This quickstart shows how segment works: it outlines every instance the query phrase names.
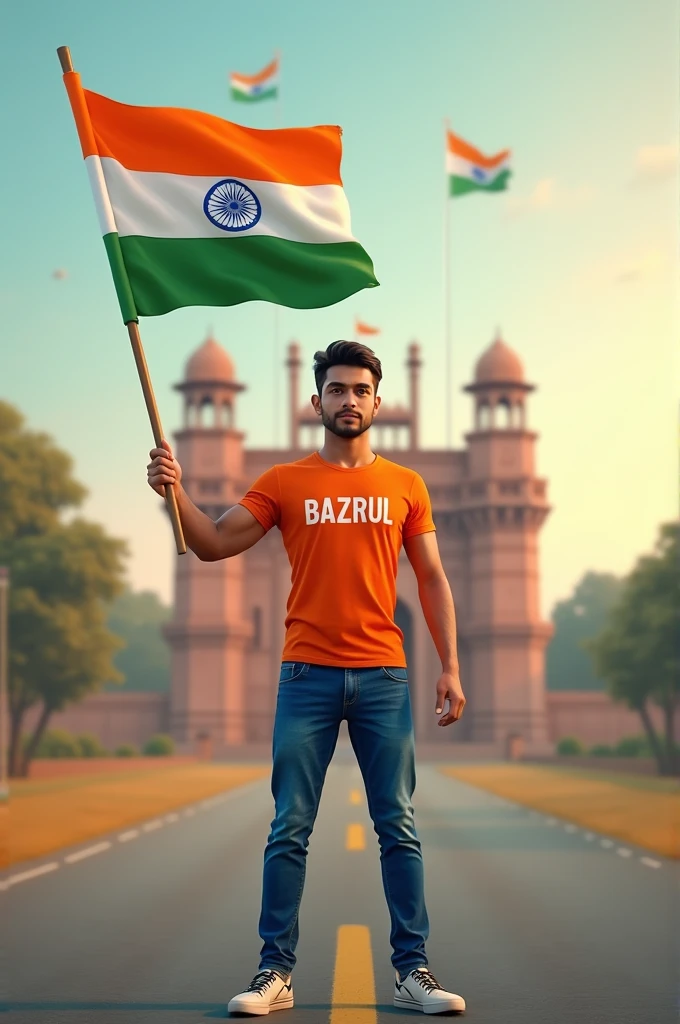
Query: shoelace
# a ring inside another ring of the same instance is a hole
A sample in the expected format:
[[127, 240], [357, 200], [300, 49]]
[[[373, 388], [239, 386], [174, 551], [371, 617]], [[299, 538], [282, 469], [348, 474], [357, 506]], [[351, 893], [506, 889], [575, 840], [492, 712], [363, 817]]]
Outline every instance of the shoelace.
[[413, 972], [412, 976], [425, 990], [428, 994], [436, 989], [441, 989], [441, 985], [437, 981], [429, 969], [418, 969]]
[[280, 980], [280, 976], [272, 970], [266, 970], [256, 975], [248, 987], [247, 991], [253, 991], [262, 994], [270, 984], [274, 983], [277, 978]]

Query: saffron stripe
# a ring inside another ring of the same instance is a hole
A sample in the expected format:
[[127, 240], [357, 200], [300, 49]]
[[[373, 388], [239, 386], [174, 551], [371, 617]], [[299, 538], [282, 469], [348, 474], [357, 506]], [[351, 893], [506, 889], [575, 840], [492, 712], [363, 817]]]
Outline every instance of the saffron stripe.
[[340, 184], [341, 132], [338, 126], [324, 126], [265, 130], [245, 127], [207, 113], [179, 108], [134, 106], [118, 102], [84, 89], [97, 149], [88, 151], [92, 140], [80, 136], [84, 154], [111, 157], [130, 170], [155, 171], [179, 174], [247, 178], [301, 185]]
[[449, 153], [455, 154], [483, 167], [492, 168], [501, 163], [510, 156], [511, 152], [508, 148], [490, 157], [485, 156], [481, 151], [450, 131], [447, 131], [447, 145]]
[[260, 84], [277, 73], [278, 69], [278, 58], [274, 58], [261, 72], [251, 76], [242, 74], [237, 72], [231, 73], [231, 80], [233, 84], [241, 83], [247, 86], [252, 86]]

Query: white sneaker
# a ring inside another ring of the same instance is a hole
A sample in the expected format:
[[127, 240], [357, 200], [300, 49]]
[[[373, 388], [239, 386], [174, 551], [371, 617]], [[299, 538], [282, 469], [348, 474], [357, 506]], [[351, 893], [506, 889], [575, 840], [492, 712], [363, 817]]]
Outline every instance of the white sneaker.
[[443, 989], [426, 966], [414, 969], [401, 983], [399, 973], [396, 972], [394, 999], [395, 1006], [419, 1010], [427, 1014], [434, 1014], [449, 1011], [464, 1013], [466, 1006], [463, 997]]
[[273, 970], [266, 969], [257, 973], [246, 990], [232, 998], [228, 1004], [228, 1012], [232, 1014], [255, 1015], [265, 1015], [271, 1011], [292, 1008], [294, 1004], [291, 976], [284, 978]]

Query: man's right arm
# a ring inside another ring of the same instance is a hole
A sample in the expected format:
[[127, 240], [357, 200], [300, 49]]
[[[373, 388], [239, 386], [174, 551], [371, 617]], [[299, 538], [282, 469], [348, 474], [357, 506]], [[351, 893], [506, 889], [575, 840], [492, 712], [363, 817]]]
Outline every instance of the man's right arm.
[[179, 483], [176, 488], [178, 507], [186, 543], [201, 561], [214, 561], [234, 556], [250, 548], [265, 535], [265, 530], [252, 513], [242, 505], [236, 504], [227, 510], [216, 522], [196, 507]]
[[194, 504], [181, 485], [182, 473], [181, 467], [175, 458], [167, 441], [163, 439], [160, 446], [150, 451], [151, 462], [147, 466], [148, 483], [157, 494], [164, 497], [166, 485], [174, 486], [180, 519], [187, 546], [203, 561], [214, 561], [233, 556], [251, 547], [264, 536], [266, 530], [245, 506], [236, 503], [215, 522]]

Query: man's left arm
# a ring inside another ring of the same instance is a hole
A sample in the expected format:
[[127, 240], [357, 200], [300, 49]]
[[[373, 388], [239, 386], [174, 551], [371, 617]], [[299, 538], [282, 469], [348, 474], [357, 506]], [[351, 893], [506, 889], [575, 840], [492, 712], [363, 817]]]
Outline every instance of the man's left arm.
[[459, 719], [466, 703], [460, 680], [457, 652], [456, 619], [452, 593], [442, 565], [435, 532], [431, 531], [404, 540], [404, 549], [416, 575], [419, 597], [425, 619], [442, 663], [442, 672], [436, 686], [436, 714], [443, 710], [445, 700], [449, 699], [449, 710], [437, 723], [443, 727]]

